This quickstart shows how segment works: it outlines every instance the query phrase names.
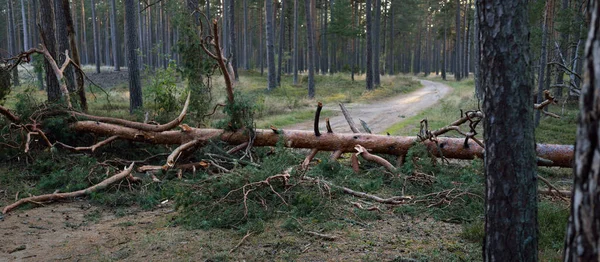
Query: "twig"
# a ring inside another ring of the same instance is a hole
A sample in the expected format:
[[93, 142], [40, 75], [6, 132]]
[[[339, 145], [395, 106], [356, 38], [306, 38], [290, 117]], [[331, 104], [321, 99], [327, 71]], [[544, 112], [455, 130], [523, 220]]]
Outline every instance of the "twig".
[[330, 119], [328, 118], [326, 118], [326, 123], [327, 133], [333, 133], [333, 131], [330, 123]]
[[9, 212], [13, 209], [17, 207], [26, 203], [33, 202], [44, 202], [77, 197], [86, 195], [103, 189], [114, 183], [119, 181], [129, 176], [133, 169], [134, 163], [132, 163], [129, 167], [117, 174], [104, 180], [96, 185], [80, 190], [74, 192], [64, 193], [59, 193], [49, 194], [37, 196], [28, 197], [20, 200], [10, 205], [5, 207], [2, 212], [5, 214]]
[[249, 145], [249, 142], [245, 142], [241, 144], [236, 146], [233, 148], [227, 151], [227, 154], [232, 154], [237, 152], [245, 148]]
[[61, 142], [57, 142], [55, 143], [67, 149], [74, 151], [84, 151], [89, 150], [93, 152], [98, 148], [108, 144], [115, 140], [119, 138], [119, 136], [112, 136], [91, 146], [83, 147], [75, 147], [68, 145], [65, 144]]
[[304, 231], [305, 234], [320, 238], [325, 239], [323, 240], [333, 241], [337, 239], [338, 237], [336, 236], [323, 234], [321, 233], [310, 231]]
[[239, 242], [236, 246], [229, 251], [229, 253], [233, 253], [237, 248], [239, 248], [246, 239], [247, 238], [254, 233], [252, 232], [248, 232]]
[[536, 176], [547, 185], [549, 194], [550, 193], [552, 193], [552, 190], [555, 190], [556, 195], [562, 199], [566, 201], [567, 199], [563, 196], [566, 195], [567, 195], [563, 193], [568, 192], [568, 194], [569, 197], [571, 192], [565, 191], [564, 192], [558, 189], [553, 185], [545, 178], [539, 175]]
[[322, 179], [318, 179], [305, 176], [302, 179], [311, 181], [316, 183], [321, 182], [332, 188], [341, 189], [344, 193], [352, 195], [357, 197], [369, 199], [380, 203], [387, 204], [397, 205], [407, 203], [404, 201], [413, 199], [409, 196], [397, 196], [389, 198], [382, 198], [377, 196], [362, 192], [355, 191], [349, 188], [341, 186], [336, 185], [328, 181]]

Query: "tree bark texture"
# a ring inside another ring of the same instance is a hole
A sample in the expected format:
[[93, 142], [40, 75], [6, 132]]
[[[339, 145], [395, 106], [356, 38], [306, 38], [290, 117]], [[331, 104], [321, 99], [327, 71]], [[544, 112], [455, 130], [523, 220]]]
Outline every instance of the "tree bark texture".
[[[44, 45], [53, 58], [56, 60], [57, 55], [56, 50], [54, 20], [55, 22], [54, 13], [54, 5], [52, 1], [40, 0], [39, 3], [40, 9], [39, 7], [41, 22], [41, 26]], [[47, 93], [48, 101], [54, 102], [58, 101], [61, 97], [61, 93], [59, 83], [49, 62], [45, 58], [44, 62], [44, 66], [46, 74], [45, 78], [47, 85]]]
[[[13, 0], [9, 0], [7, 1], [8, 5], [8, 15], [9, 47], [9, 51], [11, 56], [17, 55], [19, 53], [17, 45], [15, 28], [16, 28], [14, 17], [14, 15]], [[11, 79], [14, 86], [18, 86], [20, 84], [18, 72], [18, 67], [14, 67], [13, 71], [12, 72], [12, 79]]]
[[118, 36], [117, 31], [116, 10], [116, 5], [115, 0], [111, 0], [110, 23], [112, 46], [113, 62], [115, 72], [116, 71], [120, 71], [120, 66], [119, 62], [120, 52]]
[[374, 86], [380, 86], [381, 82], [380, 77], [380, 52], [381, 46], [380, 42], [381, 20], [381, 0], [375, 0], [374, 21], [373, 36], [372, 34], [373, 42], [373, 82]]
[[299, 60], [298, 51], [298, 8], [299, 0], [294, 0], [294, 29], [293, 35], [294, 33], [293, 42], [294, 47], [293, 60], [294, 65], [293, 74], [293, 81], [294, 85], [298, 85], [298, 71], [299, 63], [298, 58]]
[[366, 0], [366, 10], [365, 8], [366, 16], [366, 66], [365, 64], [366, 70], [366, 90], [372, 90], [374, 82], [373, 75], [374, 74], [373, 69], [373, 36], [372, 13], [371, 9], [372, 5], [372, 0]]
[[100, 66], [101, 64], [99, 38], [100, 38], [98, 32], [98, 27], [96, 19], [96, 13], [95, 0], [91, 0], [92, 22], [93, 33], [94, 51], [94, 60], [96, 73], [99, 74], [100, 72]]
[[568, 224], [565, 244], [564, 261], [600, 261], [600, 168], [600, 136], [598, 132], [600, 128], [600, 122], [597, 116], [600, 112], [600, 3], [596, 0], [592, 0], [589, 6], [590, 18], [589, 31], [585, 49], [585, 73], [584, 82], [580, 98], [580, 111], [575, 152], [574, 184], [572, 194], [571, 213]]
[[453, 69], [454, 75], [456, 80], [459, 81], [463, 78], [461, 73], [462, 69], [462, 65], [461, 60], [462, 62], [461, 49], [461, 15], [460, 0], [456, 0], [456, 10], [455, 31], [456, 35], [455, 46], [455, 56], [454, 71]]
[[134, 113], [135, 110], [141, 108], [143, 104], [142, 101], [142, 94], [139, 71], [137, 50], [139, 46], [138, 42], [137, 27], [137, 9], [135, 5], [138, 4], [133, 0], [125, 0], [125, 11], [127, 15], [126, 24], [127, 34], [128, 38], [127, 41], [128, 63], [129, 86], [130, 96], [130, 113]]
[[[484, 261], [537, 261], [537, 248], [538, 244], [536, 159], [534, 137], [533, 108], [530, 103], [533, 92], [533, 77], [530, 58], [527, 0], [477, 0], [480, 26], [480, 48], [482, 54], [480, 68], [482, 81], [486, 84], [483, 104], [484, 118], [486, 193], [484, 256]], [[459, 66], [456, 71], [461, 71]]]
[[268, 90], [273, 90], [276, 86], [276, 78], [275, 61], [274, 54], [275, 56], [274, 47], [274, 27], [273, 0], [265, 0], [265, 7], [266, 29], [266, 42], [267, 56], [268, 78]]
[[[69, 45], [71, 52], [71, 56], [74, 64], [81, 68], [81, 64], [79, 52], [76, 41], [76, 29], [75, 31], [69, 0], [62, 0], [61, 8], [65, 17], [66, 27], [69, 41]], [[79, 97], [79, 103], [83, 112], [87, 111], [87, 99], [85, 93], [84, 82], [84, 78], [83, 73], [79, 70], [75, 70], [76, 80], [76, 90]]]
[[[66, 16], [62, 7], [62, 0], [51, 0], [54, 2], [55, 22], [55, 34], [57, 46], [57, 53], [58, 57], [57, 62], [60, 66], [63, 64], [66, 58], [64, 54], [68, 50], [70, 57], [72, 53], [69, 42], [67, 27]], [[65, 71], [65, 77], [67, 85], [68, 90], [72, 93], [76, 91], [76, 86], [73, 69], [73, 65], [69, 65]]]
[[306, 30], [307, 36], [307, 41], [308, 61], [307, 65], [308, 69], [308, 96], [311, 100], [315, 95], [315, 83], [314, 79], [316, 63], [315, 36], [313, 21], [315, 21], [310, 18], [315, 14], [310, 13], [312, 9], [311, 4], [312, 0], [306, 0], [305, 3]]

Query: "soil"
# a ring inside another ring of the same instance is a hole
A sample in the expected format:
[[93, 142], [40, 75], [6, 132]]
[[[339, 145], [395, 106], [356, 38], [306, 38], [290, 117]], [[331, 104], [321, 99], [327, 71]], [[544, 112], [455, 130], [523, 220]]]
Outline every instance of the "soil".
[[450, 256], [464, 260], [478, 259], [479, 255], [470, 252], [477, 249], [475, 244], [465, 242], [459, 236], [461, 225], [440, 222], [429, 218], [414, 218], [397, 214], [383, 213], [381, 219], [367, 222], [339, 221], [344, 229], [329, 231], [325, 234], [337, 237], [332, 241], [301, 233], [282, 229], [280, 220], [266, 226], [263, 233], [250, 235], [235, 251], [231, 252], [244, 236], [235, 230], [214, 229], [210, 230], [192, 230], [171, 226], [169, 222], [175, 214], [169, 202], [150, 211], [128, 210], [129, 214], [116, 216], [115, 211], [90, 205], [86, 200], [52, 204], [27, 210], [18, 210], [8, 214], [0, 222], [0, 261], [219, 261], [223, 260], [240, 261], [355, 261], [360, 260], [407, 261], [419, 261], [426, 258], [431, 261], [444, 261]]
[[[336, 236], [335, 241], [327, 240], [300, 232], [289, 231], [282, 227], [283, 221], [267, 222], [263, 233], [251, 235], [236, 248], [245, 233], [225, 229], [193, 230], [173, 226], [171, 222], [176, 213], [171, 202], [162, 204], [149, 211], [132, 208], [124, 210], [92, 205], [86, 200], [79, 199], [69, 202], [53, 203], [26, 210], [16, 210], [0, 217], [0, 261], [221, 261], [225, 260], [238, 261], [355, 261], [359, 260], [376, 261], [445, 261], [449, 258], [463, 260], [480, 260], [477, 244], [465, 242], [459, 235], [462, 229], [461, 225], [438, 221], [425, 217], [413, 217], [384, 210], [379, 220], [356, 221], [356, 216], [349, 212], [347, 220], [335, 221], [340, 227], [324, 234]], [[374, 133], [382, 132], [385, 128], [434, 104], [452, 90], [446, 85], [421, 79], [424, 87], [414, 92], [371, 104], [348, 104], [347, 107], [357, 123], [359, 119], [366, 121]], [[350, 132], [349, 127], [342, 115], [330, 119], [335, 132]], [[0, 204], [5, 205], [13, 201], [13, 196], [8, 196], [0, 184]], [[299, 125], [293, 128], [312, 129], [312, 122]], [[310, 220], [304, 223], [310, 227]]]
[[[403, 94], [392, 98], [375, 102], [362, 104], [360, 103], [353, 103], [345, 105], [359, 130], [364, 130], [361, 125], [360, 120], [364, 120], [373, 133], [381, 133], [391, 126], [408, 118], [429, 107], [436, 105], [439, 101], [453, 90], [444, 84], [427, 80], [420, 80], [423, 87], [413, 92], [407, 94]], [[335, 104], [324, 105], [324, 109], [340, 113], [336, 116], [329, 119], [334, 132], [345, 133], [351, 132], [349, 125], [342, 114], [339, 105]], [[285, 127], [283, 129], [309, 130], [313, 130], [314, 126], [314, 121], [309, 121]], [[326, 124], [323, 118], [319, 123], [320, 130], [326, 130]]]

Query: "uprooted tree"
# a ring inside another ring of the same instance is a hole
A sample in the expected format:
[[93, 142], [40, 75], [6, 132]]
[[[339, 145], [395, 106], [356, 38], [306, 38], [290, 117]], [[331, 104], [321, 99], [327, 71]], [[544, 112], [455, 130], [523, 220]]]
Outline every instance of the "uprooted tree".
[[[466, 159], [483, 158], [485, 142], [477, 138], [477, 126], [484, 116], [480, 110], [462, 112], [457, 120], [445, 127], [435, 130], [429, 130], [427, 120], [421, 121], [421, 130], [416, 137], [405, 137], [359, 133], [349, 114], [345, 112], [349, 124], [355, 133], [348, 134], [336, 133], [328, 126], [327, 133], [321, 133], [318, 126], [322, 106], [320, 102], [315, 115], [315, 127], [314, 131], [284, 130], [274, 127], [264, 130], [254, 129], [248, 119], [251, 108], [240, 103], [234, 96], [233, 80], [229, 73], [230, 64], [222, 52], [218, 35], [217, 20], [205, 23], [211, 25], [212, 34], [199, 33], [202, 49], [215, 61], [225, 80], [227, 100], [224, 110], [228, 115], [226, 127], [222, 129], [194, 128], [183, 123], [190, 101], [189, 94], [180, 116], [165, 124], [154, 124], [126, 120], [118, 118], [97, 116], [76, 111], [70, 103], [69, 92], [62, 78], [62, 72], [71, 61], [68, 56], [64, 64], [60, 67], [53, 58], [48, 55], [44, 46], [26, 51], [15, 57], [2, 61], [4, 65], [0, 70], [0, 74], [22, 62], [28, 62], [31, 54], [40, 52], [51, 65], [57, 79], [63, 82], [61, 90], [67, 106], [55, 105], [44, 106], [29, 116], [23, 117], [0, 105], [0, 113], [10, 122], [9, 128], [21, 134], [22, 140], [5, 145], [28, 152], [36, 143], [38, 148], [42, 147], [80, 152], [93, 152], [117, 140], [125, 140], [134, 142], [176, 146], [166, 158], [162, 166], [141, 166], [136, 168], [139, 172], [174, 169], [183, 170], [192, 170], [205, 167], [211, 163], [187, 161], [187, 157], [195, 150], [216, 141], [222, 141], [234, 147], [225, 154], [257, 147], [282, 145], [289, 148], [305, 148], [311, 150], [302, 163], [302, 168], [307, 169], [318, 151], [331, 151], [331, 160], [335, 160], [345, 153], [352, 153], [352, 165], [355, 170], [359, 170], [358, 157], [381, 165], [391, 172], [396, 172], [394, 164], [374, 154], [397, 155], [398, 163], [402, 163], [410, 148], [417, 144], [424, 144], [432, 156], [443, 159]], [[70, 145], [65, 141], [53, 139], [57, 134], [48, 135], [47, 130], [42, 124], [44, 117], [63, 115], [68, 123], [64, 131], [80, 135], [93, 134], [96, 138], [105, 137], [105, 139], [90, 146]], [[131, 174], [133, 166], [128, 169], [87, 189], [69, 193], [58, 193], [22, 199], [2, 210], [6, 213], [24, 203], [49, 201], [86, 195], [123, 179], [136, 180]], [[568, 167], [572, 165], [573, 147], [569, 145], [558, 145], [538, 144], [536, 148], [538, 165]], [[382, 203], [399, 204], [411, 199], [405, 196], [383, 198], [356, 191], [321, 180], [308, 178], [304, 180], [324, 184], [329, 188], [337, 188], [345, 193]], [[259, 186], [271, 186], [270, 181], [275, 180], [287, 181], [289, 174], [285, 172], [262, 181], [247, 185], [240, 189], [244, 192], [244, 205], [247, 195], [246, 190]], [[550, 94], [546, 92], [546, 101], [533, 107], [538, 110], [556, 102]], [[451, 130], [460, 134], [463, 138], [440, 137]], [[252, 166], [252, 161], [238, 161]], [[201, 22], [201, 28], [205, 25]]]

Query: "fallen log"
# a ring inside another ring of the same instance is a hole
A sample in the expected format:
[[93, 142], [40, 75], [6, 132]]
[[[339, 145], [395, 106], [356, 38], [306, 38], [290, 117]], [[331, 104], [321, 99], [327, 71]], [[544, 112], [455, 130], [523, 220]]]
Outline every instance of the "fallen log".
[[5, 207], [2, 212], [4, 214], [8, 213], [13, 209], [17, 207], [26, 203], [36, 203], [49, 201], [53, 201], [63, 199], [73, 198], [90, 194], [91, 193], [105, 188], [112, 184], [128, 177], [131, 173], [133, 169], [134, 163], [132, 163], [129, 167], [117, 174], [112, 176], [93, 186], [80, 190], [72, 192], [64, 193], [56, 193], [29, 197], [21, 199], [14, 203], [10, 205]]
[[[372, 152], [393, 155], [405, 155], [412, 146], [420, 140], [416, 137], [391, 136], [367, 134], [354, 134], [324, 133], [317, 137], [312, 131], [286, 130], [256, 129], [253, 146], [275, 146], [282, 135], [285, 147], [296, 148], [304, 148], [317, 149], [321, 151], [340, 151], [346, 153], [355, 152], [354, 148], [358, 143]], [[180, 145], [194, 140], [205, 141], [213, 139], [219, 139], [232, 145], [238, 145], [249, 141], [248, 133], [243, 130], [232, 132], [216, 129], [206, 129], [192, 128], [185, 132], [179, 131], [167, 131], [161, 132], [143, 131], [127, 127], [93, 121], [77, 121], [70, 126], [72, 130], [100, 135], [111, 136], [117, 135], [122, 139], [158, 144], [176, 144]], [[468, 141], [468, 147], [464, 147], [464, 138], [454, 138], [438, 137], [436, 142], [422, 141], [435, 156], [456, 159], [466, 159], [483, 158], [484, 149], [473, 141]], [[573, 145], [537, 144], [536, 148], [538, 157], [552, 161], [537, 163], [542, 166], [548, 166], [571, 167], [573, 160]]]

